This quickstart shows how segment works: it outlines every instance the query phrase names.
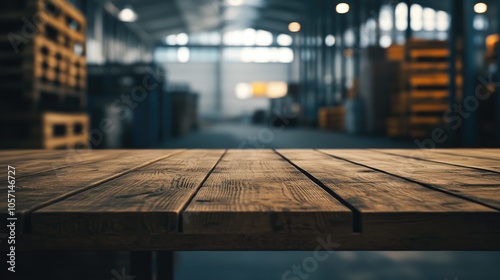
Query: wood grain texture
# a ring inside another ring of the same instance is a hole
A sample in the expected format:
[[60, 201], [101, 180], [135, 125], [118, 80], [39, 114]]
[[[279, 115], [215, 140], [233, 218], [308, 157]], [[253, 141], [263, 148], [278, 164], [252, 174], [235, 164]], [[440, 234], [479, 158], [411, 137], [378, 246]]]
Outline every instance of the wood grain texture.
[[[359, 211], [362, 235], [379, 237], [385, 233], [394, 236], [406, 236], [412, 238], [424, 240], [433, 239], [444, 239], [458, 232], [464, 237], [474, 237], [478, 231], [484, 233], [483, 238], [489, 237], [491, 242], [496, 242], [496, 236], [500, 236], [500, 227], [496, 226], [500, 223], [500, 213], [490, 208], [430, 189], [414, 183], [365, 167], [340, 160], [318, 152], [309, 150], [278, 150], [278, 152], [294, 164], [320, 181], [327, 187]], [[471, 227], [463, 227], [464, 223]]]
[[42, 159], [47, 160], [51, 160], [62, 159], [67, 156], [68, 152], [64, 150], [0, 150], [0, 165], [14, 165], [21, 164], [27, 161], [33, 161]]
[[[429, 158], [421, 161], [413, 151], [339, 150], [230, 150], [225, 155], [223, 150], [119, 151], [94, 151], [78, 162], [68, 161], [65, 151], [0, 151], [0, 163], [15, 160], [20, 176], [17, 182], [17, 209], [22, 227], [16, 243], [18, 250], [308, 250], [329, 250], [321, 246], [329, 239], [333, 250], [500, 250], [500, 218], [499, 211], [500, 181], [495, 158], [499, 150], [463, 150], [429, 150]], [[0, 188], [0, 220], [6, 216], [6, 186]], [[362, 225], [362, 232], [353, 232], [357, 218]], [[47, 166], [53, 162], [63, 163], [59, 169]], [[5, 250], [5, 243], [1, 243], [0, 250]]]
[[176, 232], [178, 231], [179, 213], [194, 195], [198, 188], [225, 151], [221, 150], [189, 150], [128, 173], [118, 178], [102, 184], [97, 187], [73, 196], [32, 213], [31, 223], [33, 233], [53, 235], [74, 234], [112, 234], [118, 232], [122, 234], [150, 234], [155, 235]]
[[18, 172], [17, 178], [29, 176], [46, 172], [53, 172], [57, 173], [57, 170], [67, 167], [85, 164], [95, 164], [104, 160], [118, 159], [127, 155], [131, 151], [121, 150], [100, 150], [96, 151], [92, 150], [71, 150], [59, 151], [51, 153], [49, 151], [38, 150], [26, 155], [15, 155], [9, 160], [2, 160], [2, 164], [14, 166]]
[[[324, 153], [344, 159], [384, 172], [402, 177], [455, 195], [481, 203], [496, 210], [500, 209], [500, 174], [468, 168], [453, 166], [445, 164], [416, 160], [412, 157], [403, 157], [381, 153], [376, 151], [360, 150], [319, 150]], [[417, 149], [414, 153], [418, 153]]]
[[472, 158], [485, 159], [497, 160], [500, 161], [500, 149], [437, 149], [432, 151], [436, 152], [435, 153], [451, 155], [460, 155]]
[[484, 158], [477, 158], [463, 155], [458, 152], [455, 154], [440, 153], [435, 150], [420, 150], [416, 151], [406, 150], [376, 150], [380, 152], [397, 155], [405, 157], [411, 156], [419, 159], [442, 163], [463, 167], [467, 167], [480, 169], [495, 172], [500, 173], [500, 161], [492, 159]]
[[[19, 220], [19, 224], [23, 224], [26, 220], [27, 216], [34, 210], [63, 199], [76, 193], [125, 174], [139, 167], [144, 166], [177, 153], [184, 151], [182, 150], [168, 150], [166, 151], [144, 150], [142, 151], [131, 151], [125, 155], [116, 159], [104, 160], [92, 165], [86, 165], [70, 166], [59, 169], [53, 172], [42, 173], [35, 176], [21, 177], [16, 180], [16, 214]], [[7, 185], [0, 186], [0, 218], [5, 218], [7, 215]], [[16, 168], [16, 176], [20, 172]], [[24, 224], [24, 230], [28, 230]]]
[[182, 215], [184, 233], [199, 233], [210, 234], [233, 233], [319, 233], [323, 232], [339, 233], [352, 231], [352, 215], [351, 211], [287, 162], [272, 151], [266, 150], [259, 151], [253, 150], [230, 150], [222, 159], [195, 196]]

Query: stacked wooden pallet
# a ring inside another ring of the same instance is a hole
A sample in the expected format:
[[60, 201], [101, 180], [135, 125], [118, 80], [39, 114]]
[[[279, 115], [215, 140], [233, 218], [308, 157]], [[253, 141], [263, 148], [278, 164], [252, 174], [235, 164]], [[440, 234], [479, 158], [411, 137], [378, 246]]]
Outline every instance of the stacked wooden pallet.
[[[53, 124], [55, 114], [58, 120], [65, 119], [63, 126], [73, 123], [77, 123], [83, 128], [88, 128], [88, 117], [82, 117], [86, 104], [86, 80], [85, 37], [86, 21], [84, 15], [64, 0], [27, 0], [25, 1], [5, 1], [0, 4], [2, 11], [0, 18], [0, 23], [4, 36], [0, 37], [0, 93], [2, 100], [0, 108], [3, 112], [11, 112], [0, 117], [3, 126], [12, 131], [17, 131], [17, 123], [30, 120], [31, 125], [22, 127], [26, 132], [1, 139], [0, 147], [6, 148], [13, 147], [11, 139], [25, 135], [30, 135], [32, 141], [17, 141], [16, 148], [61, 148], [65, 146], [71, 147], [75, 146], [75, 135], [69, 133], [65, 136], [58, 135], [57, 145], [48, 144], [55, 135], [50, 136], [46, 133], [38, 133], [40, 129], [44, 131], [49, 131]], [[86, 129], [81, 131], [81, 140], [86, 137]], [[84, 139], [81, 144], [88, 142]]]
[[320, 108], [318, 116], [319, 127], [324, 130], [333, 131], [341, 131], [345, 130], [345, 118], [346, 112], [344, 106], [339, 106], [335, 107], [328, 107]]
[[[395, 85], [396, 89], [393, 95], [392, 102], [392, 116], [387, 123], [387, 131], [389, 136], [394, 137], [409, 136], [413, 138], [426, 137], [437, 127], [444, 127], [445, 123], [444, 118], [445, 113], [449, 109], [450, 99], [449, 55], [448, 42], [444, 41], [418, 40], [410, 40], [406, 46], [404, 60], [401, 60], [402, 76]], [[457, 71], [457, 89], [461, 88], [463, 82], [459, 71]], [[457, 62], [457, 70], [461, 70], [461, 63]], [[461, 96], [459, 89], [457, 92], [457, 101]]]
[[[444, 126], [445, 114], [450, 106], [450, 96], [449, 55], [450, 57], [448, 42], [444, 41], [414, 41], [410, 41], [409, 56], [409, 62], [406, 66], [405, 72], [407, 73], [409, 86], [409, 119], [410, 137], [416, 138], [428, 136], [434, 128]], [[463, 83], [461, 75], [457, 75], [456, 88], [460, 89]], [[461, 66], [458, 62], [456, 66], [460, 71]], [[457, 99], [460, 97], [457, 93]]]
[[87, 114], [83, 113], [70, 114], [49, 112], [34, 112], [32, 113], [23, 112], [19, 113], [7, 113], [0, 115], [0, 120], [8, 126], [3, 126], [0, 132], [1, 146], [7, 148], [34, 148], [57, 149], [63, 149], [68, 147], [77, 148], [87, 147], [87, 132], [89, 129], [89, 118]]

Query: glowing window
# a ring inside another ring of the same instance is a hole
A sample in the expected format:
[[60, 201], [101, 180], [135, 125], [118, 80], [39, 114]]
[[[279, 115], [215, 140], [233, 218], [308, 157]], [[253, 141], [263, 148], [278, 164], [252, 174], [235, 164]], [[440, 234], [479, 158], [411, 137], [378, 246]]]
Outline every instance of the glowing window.
[[408, 7], [406, 3], [399, 3], [396, 7], [395, 12], [396, 18], [395, 23], [397, 30], [401, 31], [405, 31], [408, 27]]
[[282, 63], [289, 63], [293, 62], [294, 58], [294, 54], [292, 50], [289, 48], [279, 48], [278, 53], [278, 61]]
[[234, 46], [243, 45], [243, 32], [239, 30], [235, 30], [237, 31], [230, 31], [225, 33], [223, 39], [225, 45], [232, 45]]
[[243, 45], [247, 46], [251, 46], [255, 45], [256, 41], [256, 32], [254, 29], [248, 28], [250, 29], [245, 29], [243, 32], [243, 36], [242, 41], [243, 39]]
[[270, 32], [262, 30], [258, 30], [256, 33], [255, 42], [256, 40], [256, 45], [261, 46], [268, 46], [272, 45], [273, 40], [273, 36]]
[[219, 45], [221, 42], [221, 37], [219, 33], [217, 32], [212, 32], [210, 35], [210, 43], [213, 45]]
[[423, 23], [422, 19], [423, 15], [423, 7], [417, 4], [413, 4], [415, 5], [412, 5], [410, 10], [411, 22], [411, 29], [414, 31], [421, 31], [423, 27]]
[[390, 31], [393, 27], [393, 22], [392, 13], [390, 8], [386, 6], [385, 6], [381, 9], [379, 17], [379, 22], [381, 30], [388, 31]]
[[271, 60], [271, 52], [269, 48], [254, 48], [253, 53], [253, 62], [258, 63], [269, 63]]
[[253, 48], [243, 48], [241, 52], [241, 61], [246, 63], [250, 63], [253, 62], [253, 56], [254, 58], [253, 52]]
[[293, 41], [293, 39], [290, 35], [284, 34], [280, 34], [279, 36], [278, 34], [277, 41], [278, 45], [283, 46], [288, 46], [292, 45]]
[[169, 35], [168, 37], [167, 35], [166, 42], [169, 45], [176, 45], [177, 43], [177, 36], [175, 35]]
[[447, 13], [443, 11], [438, 11], [436, 14], [436, 29], [439, 31], [446, 31], [448, 30], [450, 25], [450, 21], [448, 13]]
[[181, 33], [176, 36], [176, 40], [178, 45], [187, 45], [189, 41], [189, 36], [185, 33]]
[[423, 29], [427, 31], [434, 31], [436, 28], [436, 13], [433, 9], [429, 8], [425, 8], [424, 10], [423, 8]]
[[488, 18], [481, 14], [477, 14], [474, 18], [473, 25], [474, 29], [479, 31], [483, 31], [488, 29], [489, 27]]
[[178, 49], [177, 54], [177, 58], [178, 62], [182, 63], [186, 63], [189, 62], [190, 58], [190, 52], [189, 48], [185, 47], [182, 47]]
[[252, 87], [250, 84], [246, 83], [238, 83], [235, 90], [236, 96], [237, 98], [243, 100], [248, 99], [252, 97]]
[[345, 45], [350, 47], [353, 46], [355, 42], [355, 38], [353, 30], [347, 30], [344, 35]]
[[390, 36], [389, 35], [385, 35], [380, 38], [380, 46], [384, 48], [387, 48], [391, 46], [392, 42], [392, 40]]
[[330, 34], [331, 35], [327, 35], [325, 39], [325, 44], [330, 47], [334, 46], [335, 44], [335, 36]]

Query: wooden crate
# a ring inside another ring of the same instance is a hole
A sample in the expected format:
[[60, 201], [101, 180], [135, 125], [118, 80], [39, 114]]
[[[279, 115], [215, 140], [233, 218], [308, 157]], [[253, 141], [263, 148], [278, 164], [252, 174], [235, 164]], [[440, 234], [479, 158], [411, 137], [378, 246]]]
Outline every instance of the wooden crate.
[[81, 147], [88, 147], [89, 118], [87, 114], [80, 113], [74, 114], [69, 114], [48, 112], [42, 113], [5, 113], [0, 116], [0, 121], [2, 129], [0, 133], [0, 148], [6, 149], [7, 148], [28, 148], [59, 149]]
[[341, 131], [345, 130], [345, 114], [346, 112], [344, 106], [338, 107], [330, 107], [320, 108], [318, 115], [318, 123], [320, 128], [324, 130], [337, 131]]
[[406, 55], [406, 50], [404, 45], [392, 45], [387, 49], [386, 56], [387, 60], [392, 61], [398, 61], [402, 62], [405, 61]]
[[[4, 7], [6, 12], [0, 16], [0, 25], [5, 32], [5, 36], [0, 37], [0, 92], [4, 101], [3, 107], [15, 109], [25, 109], [19, 107], [28, 107], [28, 109], [51, 110], [58, 110], [63, 107], [71, 111], [82, 110], [85, 106], [86, 82], [87, 78], [85, 52], [85, 17], [78, 11], [65, 1], [37, 0], [21, 1], [24, 5], [12, 5], [0, 4], [0, 8]], [[20, 19], [27, 19], [35, 35], [27, 38], [22, 31], [26, 26], [26, 21]], [[18, 38], [24, 38], [21, 43], [12, 45], [11, 41], [13, 37]], [[66, 99], [73, 99], [74, 108], [65, 103]], [[42, 101], [51, 100], [49, 107]], [[53, 8], [46, 8], [52, 4]]]
[[414, 49], [409, 51], [409, 55], [411, 60], [418, 61], [447, 61], [450, 55], [450, 53], [448, 49], [443, 49], [436, 48], [434, 49]]
[[497, 58], [497, 50], [500, 39], [500, 34], [491, 34], [493, 35], [489, 35], [486, 39], [486, 54], [485, 54], [487, 62], [491, 64], [496, 64]]
[[387, 131], [387, 135], [390, 137], [404, 137], [408, 135], [408, 122], [407, 118], [403, 116], [398, 116], [400, 117], [392, 117], [388, 119], [387, 120], [387, 126], [386, 124]]
[[407, 92], [401, 91], [403, 92], [398, 92], [392, 95], [391, 98], [391, 114], [392, 114], [396, 116], [404, 115], [408, 112], [409, 100], [409, 95]]
[[[401, 63], [401, 73], [404, 73], [403, 78], [396, 86], [400, 86], [398, 94], [393, 95], [391, 108], [393, 117], [400, 120], [391, 119], [387, 124], [388, 135], [397, 137], [404, 133], [412, 138], [428, 136], [435, 127], [445, 127], [444, 115], [450, 106], [450, 85], [449, 70], [450, 68], [449, 57], [448, 41], [422, 40], [411, 39], [405, 46], [404, 52], [408, 55], [407, 59]], [[463, 79], [460, 73], [463, 68], [461, 61], [457, 60], [455, 65], [457, 70], [456, 86], [457, 90], [455, 99], [460, 100], [462, 94], [460, 90], [463, 84]], [[401, 128], [402, 119], [405, 119], [406, 130]]]

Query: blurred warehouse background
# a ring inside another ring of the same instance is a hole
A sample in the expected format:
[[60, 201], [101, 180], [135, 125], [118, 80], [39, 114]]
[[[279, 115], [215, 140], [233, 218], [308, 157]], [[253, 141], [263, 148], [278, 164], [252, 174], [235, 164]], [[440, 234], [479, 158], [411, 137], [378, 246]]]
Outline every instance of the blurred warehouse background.
[[[154, 148], [341, 148], [500, 147], [500, 126], [499, 67], [500, 0], [193, 0], [17, 0], [0, 2], [0, 149], [29, 148], [59, 149]], [[498, 253], [338, 252], [309, 279], [499, 279]], [[238, 253], [190, 252], [177, 254], [177, 279], [281, 279], [284, 271], [308, 256], [309, 252]], [[56, 256], [57, 270], [33, 269], [33, 278], [66, 279], [70, 272], [74, 279], [97, 279], [96, 275], [112, 278], [111, 270], [129, 266], [120, 256], [88, 253], [77, 257], [58, 253], [49, 258], [44, 251], [32, 264], [46, 258], [52, 267]]]
[[[500, 145], [500, 100], [498, 96], [499, 34], [499, 1], [450, 0], [446, 1], [415, 0], [409, 1], [375, 0], [366, 1], [232, 0], [122, 0], [100, 1], [93, 0], [47, 1], [2, 1], [0, 18], [2, 32], [0, 60], [1, 123], [0, 148], [42, 148], [57, 149], [71, 147], [116, 148], [204, 147], [249, 147], [248, 134], [258, 138], [257, 147], [491, 147]], [[276, 131], [290, 132], [280, 138]]]

